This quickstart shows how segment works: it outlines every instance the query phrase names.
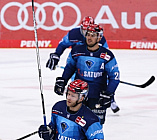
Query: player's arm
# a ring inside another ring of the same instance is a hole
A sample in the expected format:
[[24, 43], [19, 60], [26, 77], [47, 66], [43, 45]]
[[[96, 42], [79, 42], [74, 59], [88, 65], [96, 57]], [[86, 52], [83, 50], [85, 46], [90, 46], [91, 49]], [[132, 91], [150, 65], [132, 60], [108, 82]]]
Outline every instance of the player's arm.
[[106, 40], [104, 36], [103, 36], [99, 43], [103, 46], [101, 47], [107, 48], [105, 49], [109, 49], [109, 47]]
[[107, 71], [108, 79], [108, 83], [106, 91], [101, 91], [100, 96], [99, 102], [98, 103], [100, 104], [96, 105], [96, 108], [98, 108], [102, 106], [106, 107], [106, 108], [110, 107], [111, 103], [111, 99], [114, 95], [115, 91], [116, 90], [118, 85], [120, 81], [119, 79], [120, 75], [119, 77], [120, 74], [117, 62], [115, 58], [116, 57], [112, 57], [112, 59], [108, 62], [107, 63], [105, 66], [105, 70]]
[[114, 93], [120, 81], [120, 74], [117, 62], [114, 56], [112, 59], [112, 60], [109, 61], [105, 66], [106, 72], [107, 70], [108, 78], [108, 84], [106, 92], [110, 93]]
[[66, 79], [67, 82], [72, 76], [75, 72], [76, 70], [76, 63], [74, 59], [72, 57], [70, 52], [70, 54], [68, 58], [68, 62], [65, 68], [64, 67], [64, 71], [62, 75], [63, 78]]
[[61, 41], [59, 43], [56, 49], [55, 53], [60, 57], [66, 48], [68, 48], [76, 43], [70, 41], [69, 38], [69, 33], [68, 31], [67, 35], [65, 35]]
[[50, 53], [50, 57], [46, 64], [46, 67], [50, 69], [50, 70], [54, 70], [60, 59], [60, 57], [66, 48], [71, 47], [69, 46], [76, 44], [72, 42], [69, 40], [69, 32], [67, 35], [63, 37], [63, 38], [59, 43], [56, 49], [55, 53]]
[[51, 119], [51, 123], [50, 121], [49, 125], [44, 126], [46, 125], [41, 125], [39, 128], [38, 133], [40, 138], [43, 138], [45, 140], [49, 139], [54, 140], [55, 139], [56, 131], [56, 117], [53, 113], [53, 112], [52, 110]]
[[64, 90], [66, 85], [67, 85], [68, 81], [72, 76], [76, 70], [76, 63], [72, 57], [70, 52], [70, 54], [68, 58], [69, 59], [70, 59], [67, 64], [65, 68], [64, 69], [62, 76], [63, 77], [57, 77], [56, 80], [54, 91], [55, 93], [59, 95], [63, 95]]
[[102, 126], [100, 123], [101, 122], [96, 122], [94, 123], [90, 126], [88, 128], [85, 134], [88, 140], [94, 140], [95, 139], [100, 140], [104, 140], [104, 136]]

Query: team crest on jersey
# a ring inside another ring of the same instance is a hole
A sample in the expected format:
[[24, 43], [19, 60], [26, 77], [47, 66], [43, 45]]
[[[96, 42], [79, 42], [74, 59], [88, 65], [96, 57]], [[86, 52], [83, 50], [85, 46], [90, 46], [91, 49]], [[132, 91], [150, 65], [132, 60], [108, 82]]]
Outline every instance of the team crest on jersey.
[[94, 65], [94, 61], [90, 60], [88, 60], [85, 62], [89, 70], [90, 69], [92, 69], [90, 68]]
[[75, 121], [77, 123], [81, 126], [82, 126], [82, 127], [86, 125], [86, 121], [82, 118], [79, 116], [78, 116]]
[[68, 124], [66, 122], [62, 122], [61, 124], [62, 132], [63, 133], [69, 128]]
[[108, 61], [110, 60], [110, 55], [109, 55], [106, 53], [101, 53], [100, 56], [100, 58], [102, 58]]

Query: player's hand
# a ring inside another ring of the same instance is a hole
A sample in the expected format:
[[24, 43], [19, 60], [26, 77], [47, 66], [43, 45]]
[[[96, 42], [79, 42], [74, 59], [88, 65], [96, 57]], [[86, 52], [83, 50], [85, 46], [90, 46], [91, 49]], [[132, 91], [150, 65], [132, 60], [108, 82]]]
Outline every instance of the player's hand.
[[111, 98], [113, 95], [114, 94], [109, 94], [105, 91], [103, 91], [100, 93], [100, 97], [98, 103], [100, 106], [105, 106], [107, 108], [111, 106]]
[[57, 77], [56, 80], [54, 91], [55, 93], [59, 95], [63, 95], [64, 90], [66, 85], [65, 80], [61, 77]]
[[55, 53], [50, 53], [50, 57], [46, 64], [46, 67], [49, 68], [51, 69], [49, 70], [54, 70], [60, 59], [60, 57]]
[[53, 140], [55, 135], [55, 133], [54, 129], [52, 129], [47, 125], [48, 126], [42, 125], [41, 125], [38, 130], [39, 137], [44, 139], [45, 140]]

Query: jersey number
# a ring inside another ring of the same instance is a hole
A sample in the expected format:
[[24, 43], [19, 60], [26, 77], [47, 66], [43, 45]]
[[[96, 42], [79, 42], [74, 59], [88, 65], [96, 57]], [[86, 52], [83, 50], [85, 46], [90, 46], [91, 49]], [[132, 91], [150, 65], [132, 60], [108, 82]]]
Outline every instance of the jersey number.
[[117, 72], [113, 73], [115, 74], [115, 80], [119, 80], [119, 73]]

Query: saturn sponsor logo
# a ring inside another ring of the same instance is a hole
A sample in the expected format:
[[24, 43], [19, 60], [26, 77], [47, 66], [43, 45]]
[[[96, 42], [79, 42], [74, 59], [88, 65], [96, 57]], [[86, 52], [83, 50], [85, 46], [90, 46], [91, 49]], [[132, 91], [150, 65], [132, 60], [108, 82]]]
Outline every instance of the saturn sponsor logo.
[[94, 72], [88, 71], [84, 71], [84, 77], [89, 77], [93, 78], [94, 76], [94, 78], [101, 77], [103, 74], [103, 72]]
[[63, 136], [59, 134], [58, 136], [58, 140], [76, 140], [74, 138], [70, 138], [70, 137]]

